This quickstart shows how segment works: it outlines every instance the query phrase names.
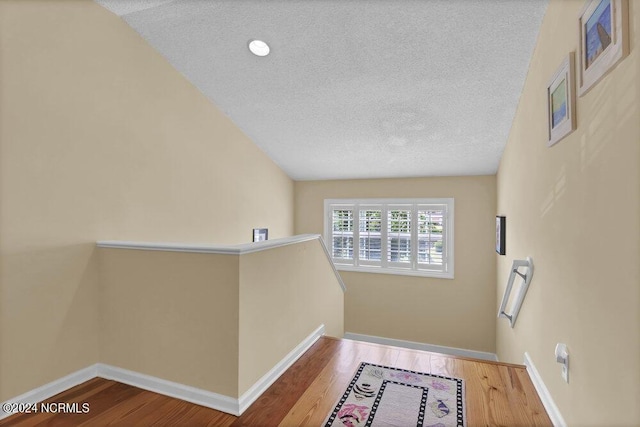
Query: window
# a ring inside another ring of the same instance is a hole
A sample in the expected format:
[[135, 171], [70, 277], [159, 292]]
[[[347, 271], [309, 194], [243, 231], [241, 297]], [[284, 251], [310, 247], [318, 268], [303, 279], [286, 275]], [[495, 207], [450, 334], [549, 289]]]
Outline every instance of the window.
[[453, 278], [453, 232], [454, 202], [452, 198], [445, 199], [369, 199], [353, 200], [339, 199], [325, 200], [325, 241], [330, 243], [333, 260], [339, 270], [371, 272]]

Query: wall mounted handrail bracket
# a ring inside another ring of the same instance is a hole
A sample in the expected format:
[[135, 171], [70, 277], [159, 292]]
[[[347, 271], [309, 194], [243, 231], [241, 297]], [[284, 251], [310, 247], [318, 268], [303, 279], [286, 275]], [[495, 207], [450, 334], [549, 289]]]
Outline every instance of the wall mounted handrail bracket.
[[527, 274], [523, 274], [516, 269], [515, 270], [514, 268], [513, 273], [517, 274], [522, 277], [526, 282], [527, 279]]
[[[533, 275], [533, 262], [531, 257], [528, 257], [524, 260], [514, 260], [512, 264], [508, 281], [502, 300], [498, 314], [498, 318], [504, 318], [508, 319], [512, 328], [514, 327], [516, 320]], [[516, 275], [522, 277], [522, 282], [513, 296], [514, 286]], [[511, 306], [508, 313], [507, 310], [507, 305]], [[524, 272], [518, 269], [524, 268]]]

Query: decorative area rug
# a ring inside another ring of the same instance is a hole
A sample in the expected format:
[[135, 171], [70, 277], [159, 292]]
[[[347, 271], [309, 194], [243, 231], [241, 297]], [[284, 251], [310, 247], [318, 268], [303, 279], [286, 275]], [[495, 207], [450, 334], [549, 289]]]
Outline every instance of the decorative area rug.
[[433, 427], [466, 426], [464, 402], [464, 380], [394, 368], [362, 362], [353, 379], [325, 423], [325, 427], [334, 426], [358, 427], [363, 426], [402, 426]]

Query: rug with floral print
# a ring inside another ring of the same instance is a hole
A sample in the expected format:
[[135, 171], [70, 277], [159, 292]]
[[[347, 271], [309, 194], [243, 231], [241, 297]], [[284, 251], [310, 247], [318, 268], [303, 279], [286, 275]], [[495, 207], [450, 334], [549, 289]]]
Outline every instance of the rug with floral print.
[[363, 426], [413, 426], [433, 427], [466, 426], [464, 402], [464, 381], [460, 379], [417, 372], [363, 362], [359, 367], [353, 379], [325, 423], [325, 427], [336, 426], [358, 427]]

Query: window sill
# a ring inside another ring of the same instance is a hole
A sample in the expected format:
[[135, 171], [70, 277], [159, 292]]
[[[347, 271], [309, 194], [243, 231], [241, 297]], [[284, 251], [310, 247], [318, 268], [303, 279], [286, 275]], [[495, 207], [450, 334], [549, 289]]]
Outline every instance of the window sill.
[[421, 270], [409, 270], [393, 268], [386, 268], [367, 266], [354, 266], [334, 263], [337, 270], [342, 271], [365, 273], [387, 274], [392, 275], [412, 276], [445, 279], [454, 279], [454, 275], [453, 272], [441, 272]]

